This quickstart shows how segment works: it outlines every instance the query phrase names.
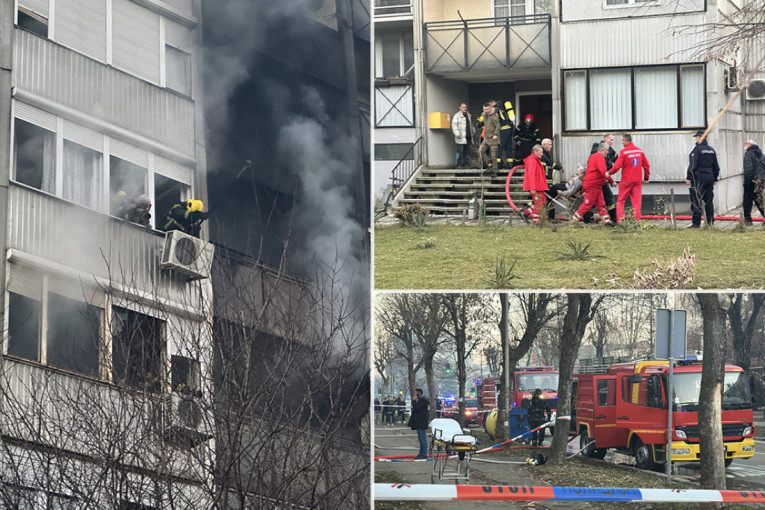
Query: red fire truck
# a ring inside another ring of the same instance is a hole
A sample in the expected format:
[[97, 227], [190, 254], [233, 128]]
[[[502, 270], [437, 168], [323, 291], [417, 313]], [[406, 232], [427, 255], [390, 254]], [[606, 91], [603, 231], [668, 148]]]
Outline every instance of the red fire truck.
[[[511, 384], [511, 408], [517, 408], [522, 407], [524, 401], [530, 401], [536, 388], [543, 390], [543, 396], [548, 402], [551, 408], [555, 410], [557, 406], [557, 393], [559, 374], [555, 367], [518, 367], [515, 372], [514, 380]], [[479, 398], [479, 409], [487, 412], [498, 407], [498, 397], [497, 382], [501, 377], [484, 378], [481, 384], [477, 386], [477, 394]], [[479, 426], [483, 426], [483, 420], [485, 413], [479, 411], [478, 422]]]
[[[586, 456], [602, 459], [610, 447], [634, 456], [638, 467], [652, 469], [665, 462], [667, 435], [668, 400], [667, 393], [669, 366], [667, 361], [651, 360], [620, 363], [597, 366], [580, 364], [574, 376], [576, 398], [572, 425], [580, 436], [580, 444]], [[674, 368], [674, 385], [672, 425], [674, 430], [671, 446], [673, 462], [698, 461], [700, 457], [698, 413], [702, 366], [701, 361], [680, 361]], [[754, 430], [750, 390], [743, 370], [738, 366], [726, 365], [722, 401], [722, 424], [726, 467], [736, 458], [748, 458], [754, 455]], [[587, 446], [594, 439], [594, 444]]]

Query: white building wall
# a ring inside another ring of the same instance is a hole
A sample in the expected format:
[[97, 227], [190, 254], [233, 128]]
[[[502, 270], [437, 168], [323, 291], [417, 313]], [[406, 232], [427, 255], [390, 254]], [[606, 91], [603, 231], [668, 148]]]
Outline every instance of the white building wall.
[[[680, 15], [695, 12], [703, 12], [706, 2], [705, 0], [659, 1], [647, 4], [607, 6], [605, 0], [561, 0], [561, 17], [563, 21], [575, 21], [594, 20], [607, 18], [611, 20], [622, 18], [631, 18], [635, 19], [641, 17], [663, 15]], [[598, 32], [598, 36], [603, 35]]]
[[[436, 76], [426, 76], [425, 92], [427, 99], [426, 121], [430, 112], [445, 112], [451, 117], [459, 108], [460, 103], [468, 96], [468, 83], [456, 81]], [[426, 160], [424, 163], [430, 166], [456, 166], [456, 147], [451, 129], [431, 129], [427, 128]]]

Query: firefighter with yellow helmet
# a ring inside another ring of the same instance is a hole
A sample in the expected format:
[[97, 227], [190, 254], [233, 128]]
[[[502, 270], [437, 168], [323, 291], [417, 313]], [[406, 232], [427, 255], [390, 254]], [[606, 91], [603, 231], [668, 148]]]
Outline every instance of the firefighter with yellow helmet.
[[203, 211], [204, 207], [202, 200], [193, 199], [174, 204], [167, 213], [164, 228], [165, 231], [178, 230], [195, 237], [199, 237], [202, 222], [208, 218], [209, 213]]

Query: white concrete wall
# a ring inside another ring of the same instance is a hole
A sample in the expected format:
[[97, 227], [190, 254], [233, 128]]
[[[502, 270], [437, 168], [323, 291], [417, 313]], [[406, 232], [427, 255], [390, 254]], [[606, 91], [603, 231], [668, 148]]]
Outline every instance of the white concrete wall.
[[647, 4], [607, 6], [605, 0], [561, 0], [561, 17], [563, 21], [577, 21], [599, 19], [633, 18], [639, 16], [674, 15], [704, 10], [705, 0], [662, 1], [652, 2]]

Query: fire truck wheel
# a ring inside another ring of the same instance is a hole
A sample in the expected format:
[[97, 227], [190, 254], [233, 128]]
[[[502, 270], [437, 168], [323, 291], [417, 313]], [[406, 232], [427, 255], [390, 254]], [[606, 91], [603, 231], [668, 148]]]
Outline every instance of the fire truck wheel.
[[651, 447], [646, 445], [638, 438], [634, 446], [633, 455], [634, 455], [637, 467], [646, 470], [651, 470], [654, 468], [655, 464], [653, 460], [652, 451]]
[[592, 457], [595, 450], [594, 445], [587, 446], [590, 441], [591, 441], [588, 435], [586, 430], [583, 430], [580, 436], [580, 448], [582, 451], [582, 455], [588, 457]]

